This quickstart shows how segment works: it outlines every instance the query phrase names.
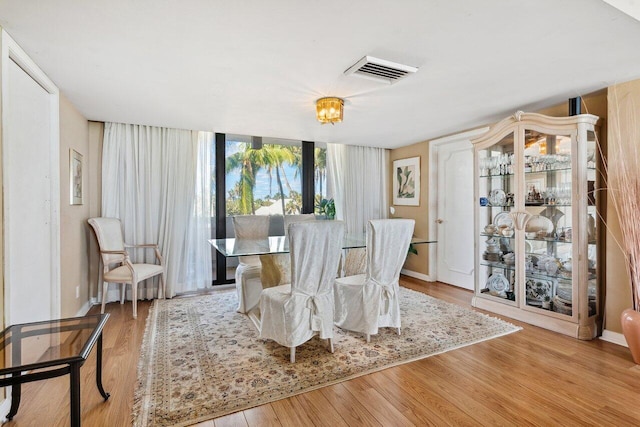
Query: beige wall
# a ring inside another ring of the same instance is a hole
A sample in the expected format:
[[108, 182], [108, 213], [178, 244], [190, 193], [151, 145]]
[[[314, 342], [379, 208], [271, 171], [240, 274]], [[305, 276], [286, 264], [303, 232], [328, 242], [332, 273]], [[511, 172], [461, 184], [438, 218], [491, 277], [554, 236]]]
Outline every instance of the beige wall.
[[[89, 123], [64, 96], [60, 95], [60, 234], [61, 314], [63, 318], [77, 315], [89, 299], [88, 274], [88, 231], [86, 223], [89, 213], [89, 206], [87, 202], [91, 192], [88, 178], [89, 174]], [[69, 162], [71, 148], [83, 156], [83, 189], [84, 205], [70, 205], [70, 185]], [[79, 290], [79, 297], [76, 299], [76, 286]]]
[[[632, 307], [632, 300], [629, 277], [624, 256], [617, 242], [621, 237], [619, 223], [611, 199], [608, 199], [607, 214], [607, 252], [606, 260], [607, 264], [606, 285], [606, 305], [605, 309], [606, 329], [615, 332], [622, 332], [620, 318], [622, 310]], [[608, 92], [609, 100], [609, 115], [617, 114], [617, 119], [619, 123], [621, 141], [626, 141], [630, 144], [637, 144], [628, 133], [629, 129], [638, 128], [637, 119], [638, 118], [623, 110], [623, 105], [616, 106], [612, 103], [617, 99], [628, 97], [630, 102], [636, 104], [640, 103], [640, 79], [610, 87]], [[617, 136], [609, 129], [609, 140]], [[608, 168], [615, 168], [616, 164], [609, 164]]]
[[[88, 218], [101, 215], [101, 161], [103, 130], [103, 123], [90, 122], [80, 114], [77, 110], [65, 97], [60, 95], [60, 198], [61, 294], [61, 317], [68, 317], [82, 314], [88, 308], [92, 298], [97, 297], [97, 283], [99, 275], [99, 261], [97, 243], [94, 235], [87, 223]], [[83, 205], [70, 205], [69, 149], [73, 149], [83, 156]], [[79, 287], [79, 297], [76, 299], [76, 287]]]
[[[392, 185], [391, 180], [389, 185], [390, 189], [389, 197], [390, 205], [394, 206], [395, 210], [394, 217], [411, 218], [416, 221], [413, 235], [424, 238], [429, 237], [428, 230], [429, 219], [428, 214], [428, 207], [429, 189], [428, 174], [429, 154], [427, 141], [416, 144], [391, 150], [390, 154], [389, 175], [391, 179], [395, 176], [393, 170], [393, 161], [395, 160], [419, 156], [421, 173], [420, 180], [420, 186], [421, 190], [419, 206], [401, 206], [393, 205]], [[417, 255], [413, 254], [409, 254], [403, 268], [411, 271], [425, 275], [429, 275], [428, 260], [428, 245], [416, 245]]]
[[[89, 210], [89, 217], [99, 217], [101, 213], [101, 209], [102, 161], [102, 147], [104, 132], [104, 123], [100, 122], [89, 122], [89, 147], [88, 172], [89, 186], [91, 190], [88, 198]], [[95, 235], [90, 231], [89, 248], [89, 298], [97, 297], [99, 289], [98, 282], [101, 278], [100, 268], [99, 249]]]

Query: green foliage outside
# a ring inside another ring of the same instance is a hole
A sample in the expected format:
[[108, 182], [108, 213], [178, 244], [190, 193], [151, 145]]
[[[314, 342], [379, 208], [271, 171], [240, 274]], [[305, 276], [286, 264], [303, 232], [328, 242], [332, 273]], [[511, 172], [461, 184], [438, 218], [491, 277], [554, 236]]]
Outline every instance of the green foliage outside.
[[[301, 147], [297, 146], [266, 144], [260, 149], [253, 150], [249, 143], [241, 143], [239, 151], [227, 157], [226, 162], [226, 168], [227, 172], [238, 170], [240, 174], [240, 179], [232, 189], [228, 191], [226, 198], [226, 207], [227, 215], [254, 214], [257, 209], [263, 206], [269, 206], [277, 199], [282, 205], [282, 211], [286, 214], [300, 214], [302, 207], [302, 195], [291, 187], [284, 166], [291, 166], [295, 167], [294, 179], [301, 173], [302, 165]], [[265, 171], [269, 178], [270, 187], [274, 177], [278, 192], [264, 199], [254, 199], [256, 183], [256, 176], [260, 170]], [[315, 168], [314, 173], [316, 181], [326, 179], [326, 150], [317, 148], [315, 154]], [[284, 192], [287, 187], [288, 195]], [[323, 181], [319, 181], [321, 186]]]

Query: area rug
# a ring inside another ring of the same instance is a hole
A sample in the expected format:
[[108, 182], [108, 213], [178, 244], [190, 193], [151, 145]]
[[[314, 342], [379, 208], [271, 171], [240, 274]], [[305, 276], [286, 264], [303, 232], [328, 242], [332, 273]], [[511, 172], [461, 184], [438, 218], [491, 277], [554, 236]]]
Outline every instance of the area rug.
[[325, 342], [315, 337], [296, 349], [296, 364], [289, 363], [289, 349], [270, 341], [260, 340], [253, 324], [246, 316], [236, 312], [237, 302], [235, 290], [221, 291], [206, 295], [179, 299], [154, 301], [148, 317], [138, 369], [138, 378], [132, 418], [135, 426], [186, 426], [295, 395], [380, 370], [511, 333], [521, 329], [504, 321], [401, 287], [400, 298], [402, 318], [402, 333], [399, 337], [393, 328], [384, 328], [367, 344], [361, 335], [334, 329], [334, 354], [326, 351]]

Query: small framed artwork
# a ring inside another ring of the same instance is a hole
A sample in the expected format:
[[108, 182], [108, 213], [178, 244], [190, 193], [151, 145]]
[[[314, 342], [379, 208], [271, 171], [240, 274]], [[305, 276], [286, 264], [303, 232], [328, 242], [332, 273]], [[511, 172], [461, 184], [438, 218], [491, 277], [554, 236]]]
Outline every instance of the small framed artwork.
[[419, 206], [420, 202], [420, 157], [413, 157], [411, 158], [401, 159], [393, 161], [393, 205]]
[[70, 150], [69, 169], [70, 191], [70, 205], [83, 205], [83, 156], [75, 150], [71, 149]]

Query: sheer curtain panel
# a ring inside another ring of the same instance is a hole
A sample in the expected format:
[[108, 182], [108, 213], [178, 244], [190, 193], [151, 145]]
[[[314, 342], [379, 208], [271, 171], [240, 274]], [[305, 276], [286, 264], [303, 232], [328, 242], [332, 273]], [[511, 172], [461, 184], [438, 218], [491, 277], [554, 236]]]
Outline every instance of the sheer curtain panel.
[[[102, 216], [119, 218], [122, 222], [126, 241], [133, 243], [158, 242], [166, 262], [166, 297], [171, 297], [178, 293], [203, 288], [211, 284], [211, 251], [206, 240], [210, 238], [210, 175], [204, 176], [209, 166], [206, 147], [210, 140], [191, 131], [129, 124], [105, 123], [102, 169]], [[139, 290], [141, 298], [154, 298], [154, 286], [149, 286]], [[134, 252], [130, 254], [134, 261], [142, 262], [147, 255], [142, 251]]]
[[370, 147], [353, 146], [327, 143], [327, 159], [328, 179], [330, 194], [334, 199], [336, 206], [336, 218], [345, 221], [347, 233], [364, 233], [368, 221], [372, 219], [387, 219], [388, 199], [388, 179], [389, 155], [386, 149]]

